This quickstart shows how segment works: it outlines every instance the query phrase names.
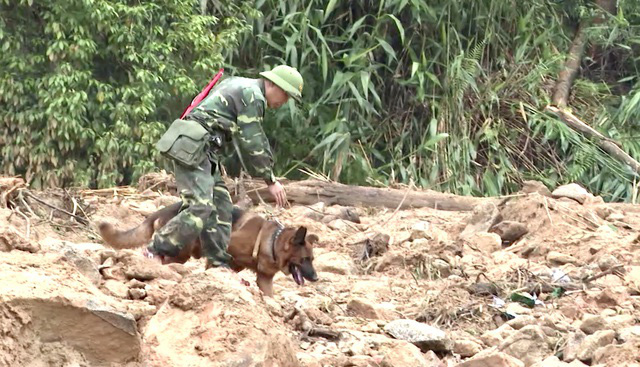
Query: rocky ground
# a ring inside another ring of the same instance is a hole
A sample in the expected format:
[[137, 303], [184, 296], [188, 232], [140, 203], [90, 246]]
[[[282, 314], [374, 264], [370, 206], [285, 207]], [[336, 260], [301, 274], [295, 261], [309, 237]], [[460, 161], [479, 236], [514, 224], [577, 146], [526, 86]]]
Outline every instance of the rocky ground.
[[141, 222], [144, 216], [177, 199], [157, 191], [157, 187], [140, 192], [130, 188], [69, 193], [60, 191], [35, 192], [5, 180], [0, 190], [0, 256], [0, 366], [291, 366], [314, 367], [380, 366], [395, 367], [436, 366], [478, 367], [543, 366], [640, 366], [640, 209], [634, 205], [606, 204], [575, 185], [555, 189], [553, 194], [538, 183], [528, 182], [517, 195], [478, 206], [473, 212], [455, 212], [430, 209], [386, 210], [317, 205], [276, 211], [266, 205], [251, 208], [257, 212], [278, 217], [286, 225], [305, 225], [321, 239], [313, 254], [320, 281], [299, 287], [284, 273], [276, 276], [274, 299], [262, 297], [251, 271], [238, 273], [217, 269], [204, 270], [204, 260], [191, 260], [183, 265], [161, 265], [142, 256], [140, 249], [116, 251], [102, 245], [95, 228], [102, 219], [127, 229]]

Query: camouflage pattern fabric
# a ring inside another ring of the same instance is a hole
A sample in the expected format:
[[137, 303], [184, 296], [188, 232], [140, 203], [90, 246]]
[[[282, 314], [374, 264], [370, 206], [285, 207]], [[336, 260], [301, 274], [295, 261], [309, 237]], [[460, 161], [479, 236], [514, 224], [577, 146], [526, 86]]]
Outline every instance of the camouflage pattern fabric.
[[212, 89], [207, 97], [184, 118], [199, 121], [213, 136], [220, 135], [224, 138], [223, 148], [209, 151], [209, 159], [205, 159], [198, 169], [190, 169], [176, 163], [174, 172], [178, 189], [183, 202], [183, 206], [181, 212], [155, 233], [151, 244], [148, 248], [151, 253], [167, 256], [176, 256], [184, 245], [201, 236], [204, 254], [213, 266], [227, 266], [231, 258], [227, 251], [231, 230], [232, 202], [228, 191], [222, 179], [218, 165], [220, 153], [228, 158], [235, 153], [243, 168], [252, 176], [263, 178], [268, 184], [275, 181], [272, 169], [273, 160], [269, 143], [262, 128], [262, 124], [266, 105], [264, 94], [264, 85], [262, 80], [233, 77], [220, 82]]
[[214, 166], [212, 175], [212, 163], [208, 160], [204, 160], [198, 169], [194, 170], [175, 164], [175, 174], [177, 186], [182, 202], [181, 212], [155, 233], [151, 244], [148, 248], [150, 252], [166, 256], [176, 256], [185, 245], [192, 242], [199, 236], [202, 242], [204, 256], [215, 266], [227, 266], [231, 258], [227, 251], [231, 230], [231, 221], [232, 203], [231, 198], [218, 169]]
[[227, 253], [227, 249], [230, 238], [232, 227], [232, 214], [233, 206], [230, 194], [220, 174], [220, 170], [218, 168], [214, 175], [213, 200], [214, 208], [204, 226], [204, 230], [201, 234], [201, 239], [203, 246], [203, 254], [211, 263], [213, 267], [223, 266], [227, 266], [232, 257]]
[[230, 143], [225, 145], [225, 157], [235, 153], [243, 167], [251, 176], [262, 178], [269, 184], [275, 181], [272, 170], [273, 160], [268, 140], [262, 128], [262, 124], [266, 106], [266, 100], [264, 96], [264, 86], [262, 80], [237, 77], [233, 77], [222, 81], [214, 87], [206, 98], [184, 118], [198, 120], [213, 133], [221, 133], [225, 138], [225, 142]]

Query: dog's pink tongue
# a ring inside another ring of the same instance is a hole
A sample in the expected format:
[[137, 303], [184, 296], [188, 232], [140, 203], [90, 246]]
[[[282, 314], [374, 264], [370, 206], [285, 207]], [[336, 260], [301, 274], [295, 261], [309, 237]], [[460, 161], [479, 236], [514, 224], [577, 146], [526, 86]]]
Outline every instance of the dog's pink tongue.
[[295, 281], [298, 285], [302, 285], [304, 284], [304, 280], [300, 271], [296, 265], [293, 270], [292, 275]]

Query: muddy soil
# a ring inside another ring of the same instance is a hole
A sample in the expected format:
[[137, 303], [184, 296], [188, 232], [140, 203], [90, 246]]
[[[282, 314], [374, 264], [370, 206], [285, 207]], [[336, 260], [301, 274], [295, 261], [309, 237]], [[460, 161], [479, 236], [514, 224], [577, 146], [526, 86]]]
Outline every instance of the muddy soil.
[[88, 219], [85, 225], [57, 210], [39, 209], [33, 200], [0, 210], [0, 366], [400, 366], [640, 366], [640, 211], [633, 205], [607, 204], [587, 193], [553, 193], [527, 190], [496, 205], [481, 205], [473, 212], [438, 211], [434, 209], [390, 210], [317, 205], [295, 206], [282, 211], [263, 204], [249, 209], [293, 227], [303, 225], [321, 238], [314, 250], [314, 263], [320, 281], [299, 286], [287, 274], [276, 275], [273, 298], [263, 297], [250, 270], [237, 273], [219, 269], [204, 270], [204, 259], [166, 266], [143, 256], [141, 249], [115, 251], [103, 245], [96, 228], [100, 221], [108, 221], [125, 230], [138, 224], [150, 213], [178, 199], [169, 193], [131, 188], [78, 193], [75, 207], [65, 196], [49, 192], [33, 193], [46, 202]]

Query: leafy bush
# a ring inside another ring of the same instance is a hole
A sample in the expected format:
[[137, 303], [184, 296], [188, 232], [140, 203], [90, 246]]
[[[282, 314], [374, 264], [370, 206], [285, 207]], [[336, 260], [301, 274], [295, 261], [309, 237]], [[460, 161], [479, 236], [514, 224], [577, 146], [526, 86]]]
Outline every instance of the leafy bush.
[[128, 182], [159, 164], [152, 147], [170, 122], [181, 114], [184, 108], [223, 63], [222, 52], [236, 46], [238, 35], [250, 29], [246, 17], [257, 14], [246, 2], [223, 2], [223, 16], [201, 15], [199, 3], [189, 0], [130, 1], [124, 0], [3, 0], [0, 10], [0, 105], [4, 106], [0, 111], [0, 168], [4, 174], [24, 174], [34, 187], [67, 185], [106, 186]]

